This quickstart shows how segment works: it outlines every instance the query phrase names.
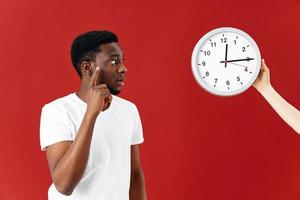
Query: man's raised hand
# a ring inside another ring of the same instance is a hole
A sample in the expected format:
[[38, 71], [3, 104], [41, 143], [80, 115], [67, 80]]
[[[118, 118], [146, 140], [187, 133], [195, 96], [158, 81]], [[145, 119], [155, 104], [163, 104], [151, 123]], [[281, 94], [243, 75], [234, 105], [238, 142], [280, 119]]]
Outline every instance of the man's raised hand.
[[96, 68], [90, 79], [88, 91], [87, 108], [87, 112], [97, 115], [102, 111], [108, 109], [110, 104], [112, 100], [112, 96], [106, 84], [97, 84], [101, 82], [101, 80], [103, 72], [99, 67], [96, 67]]

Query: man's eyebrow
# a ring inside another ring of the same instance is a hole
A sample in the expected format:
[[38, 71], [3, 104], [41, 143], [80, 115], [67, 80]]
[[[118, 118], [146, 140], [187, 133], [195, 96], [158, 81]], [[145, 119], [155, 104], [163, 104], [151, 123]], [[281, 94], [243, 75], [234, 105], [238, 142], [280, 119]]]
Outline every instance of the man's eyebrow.
[[[120, 57], [121, 55], [122, 54], [114, 53], [112, 54], [110, 54], [109, 57]], [[124, 57], [124, 54], [121, 56]]]

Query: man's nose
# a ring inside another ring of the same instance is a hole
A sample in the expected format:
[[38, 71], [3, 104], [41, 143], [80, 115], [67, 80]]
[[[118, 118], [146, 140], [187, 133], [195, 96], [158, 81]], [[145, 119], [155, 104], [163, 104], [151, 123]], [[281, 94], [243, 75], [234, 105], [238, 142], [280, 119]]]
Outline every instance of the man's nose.
[[122, 63], [121, 63], [119, 68], [118, 69], [118, 73], [126, 73], [127, 71], [127, 70], [126, 66]]

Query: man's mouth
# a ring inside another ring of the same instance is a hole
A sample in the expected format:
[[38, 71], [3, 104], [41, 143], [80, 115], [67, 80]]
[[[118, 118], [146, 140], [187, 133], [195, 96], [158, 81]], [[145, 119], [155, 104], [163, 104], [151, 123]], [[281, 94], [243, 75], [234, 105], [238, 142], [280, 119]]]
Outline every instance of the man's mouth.
[[121, 85], [124, 86], [125, 82], [124, 84], [125, 78], [119, 78], [118, 80], [117, 78], [117, 82]]

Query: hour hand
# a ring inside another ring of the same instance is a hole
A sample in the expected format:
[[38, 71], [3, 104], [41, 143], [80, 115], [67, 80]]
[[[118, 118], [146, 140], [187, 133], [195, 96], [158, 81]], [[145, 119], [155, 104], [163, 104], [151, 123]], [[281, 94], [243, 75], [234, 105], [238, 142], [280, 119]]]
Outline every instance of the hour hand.
[[224, 64], [225, 62], [225, 69], [227, 66], [227, 56], [228, 48], [228, 44], [226, 44], [225, 53], [225, 59]]

